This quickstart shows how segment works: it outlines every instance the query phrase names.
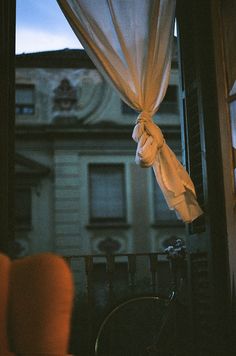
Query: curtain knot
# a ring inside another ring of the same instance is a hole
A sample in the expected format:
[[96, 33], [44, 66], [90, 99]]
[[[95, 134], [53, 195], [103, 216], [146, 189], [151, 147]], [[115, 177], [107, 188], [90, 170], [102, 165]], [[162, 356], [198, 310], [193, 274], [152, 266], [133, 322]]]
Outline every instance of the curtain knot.
[[136, 163], [143, 167], [148, 167], [152, 166], [155, 161], [157, 153], [163, 146], [165, 142], [163, 135], [159, 127], [153, 122], [152, 117], [148, 112], [142, 111], [139, 115], [136, 121], [136, 124], [134, 128], [132, 137], [138, 144], [136, 153], [136, 157], [135, 159]]
[[146, 111], [142, 111], [138, 116], [136, 122], [136, 124], [139, 124], [144, 123], [144, 124], [149, 121], [152, 121], [152, 116]]

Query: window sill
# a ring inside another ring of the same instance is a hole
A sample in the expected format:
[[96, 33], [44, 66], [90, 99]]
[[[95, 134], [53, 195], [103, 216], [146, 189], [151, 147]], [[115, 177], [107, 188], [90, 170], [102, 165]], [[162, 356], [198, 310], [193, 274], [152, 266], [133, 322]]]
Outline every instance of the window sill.
[[165, 220], [167, 221], [162, 220], [164, 221], [159, 221], [152, 224], [151, 227], [154, 228], [158, 228], [162, 227], [160, 228], [169, 227], [185, 227], [185, 224], [181, 221], [177, 221]]
[[103, 222], [99, 223], [90, 223], [86, 225], [86, 228], [90, 230], [97, 229], [109, 229], [113, 228], [118, 229], [126, 229], [130, 228], [131, 225], [126, 223], [114, 222]]

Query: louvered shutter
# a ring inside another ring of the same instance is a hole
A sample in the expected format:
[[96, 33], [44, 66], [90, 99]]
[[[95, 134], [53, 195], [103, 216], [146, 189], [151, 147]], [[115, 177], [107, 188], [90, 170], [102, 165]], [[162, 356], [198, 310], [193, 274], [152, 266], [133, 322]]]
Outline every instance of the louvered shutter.
[[[189, 272], [193, 346], [196, 355], [207, 354], [216, 354], [224, 349], [226, 344], [224, 339], [225, 331], [223, 326], [226, 319], [222, 306], [226, 299], [226, 282], [223, 276], [226, 271], [226, 241], [224, 207], [224, 201], [221, 182], [222, 169], [220, 159], [220, 151], [217, 145], [219, 138], [215, 81], [214, 83], [213, 50], [211, 39], [211, 21], [210, 1], [188, 0], [178, 0], [177, 9], [181, 71], [183, 113], [182, 118], [182, 126], [186, 166], [195, 185], [198, 200], [205, 214], [187, 227], [187, 249], [189, 253]], [[223, 293], [221, 287], [225, 288]]]

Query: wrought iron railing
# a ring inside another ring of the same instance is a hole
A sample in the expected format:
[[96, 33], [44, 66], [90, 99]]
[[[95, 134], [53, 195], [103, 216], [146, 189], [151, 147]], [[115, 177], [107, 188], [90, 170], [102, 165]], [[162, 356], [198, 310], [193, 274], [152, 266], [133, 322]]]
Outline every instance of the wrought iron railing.
[[107, 313], [116, 305], [122, 301], [135, 296], [156, 294], [160, 295], [167, 296], [171, 287], [172, 277], [170, 264], [166, 252], [157, 252], [155, 253], [135, 253], [102, 255], [85, 255], [63, 256], [71, 268], [75, 276], [76, 294], [72, 324], [71, 351], [74, 355], [92, 356], [94, 351], [94, 342], [98, 328]]

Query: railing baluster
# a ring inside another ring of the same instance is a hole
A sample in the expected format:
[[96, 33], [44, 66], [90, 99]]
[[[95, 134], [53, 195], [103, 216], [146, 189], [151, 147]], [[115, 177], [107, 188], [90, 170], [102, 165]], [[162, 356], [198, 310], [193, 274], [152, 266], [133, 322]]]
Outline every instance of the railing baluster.
[[93, 256], [85, 256], [84, 259], [85, 264], [86, 280], [86, 285], [87, 293], [88, 303], [91, 303], [92, 299], [92, 291], [93, 283], [92, 279], [93, 265]]
[[93, 337], [93, 329], [94, 315], [93, 311], [94, 306], [93, 299], [93, 275], [92, 277], [94, 264], [93, 263], [93, 256], [85, 256], [84, 259], [86, 276], [86, 280], [87, 298], [87, 313], [88, 333], [87, 343], [88, 355], [92, 354], [93, 349], [91, 341]]
[[157, 280], [158, 262], [158, 256], [159, 255], [151, 253], [153, 254], [149, 254], [150, 269], [151, 273], [151, 284], [153, 292], [155, 292], [157, 288]]
[[109, 255], [111, 254], [107, 255], [106, 256], [106, 269], [108, 281], [108, 301], [111, 303], [113, 299], [113, 289], [114, 285], [113, 280], [115, 268], [115, 259], [114, 255]]
[[129, 285], [133, 291], [134, 287], [135, 289], [135, 284], [136, 268], [136, 255], [128, 255], [128, 265], [129, 281]]

